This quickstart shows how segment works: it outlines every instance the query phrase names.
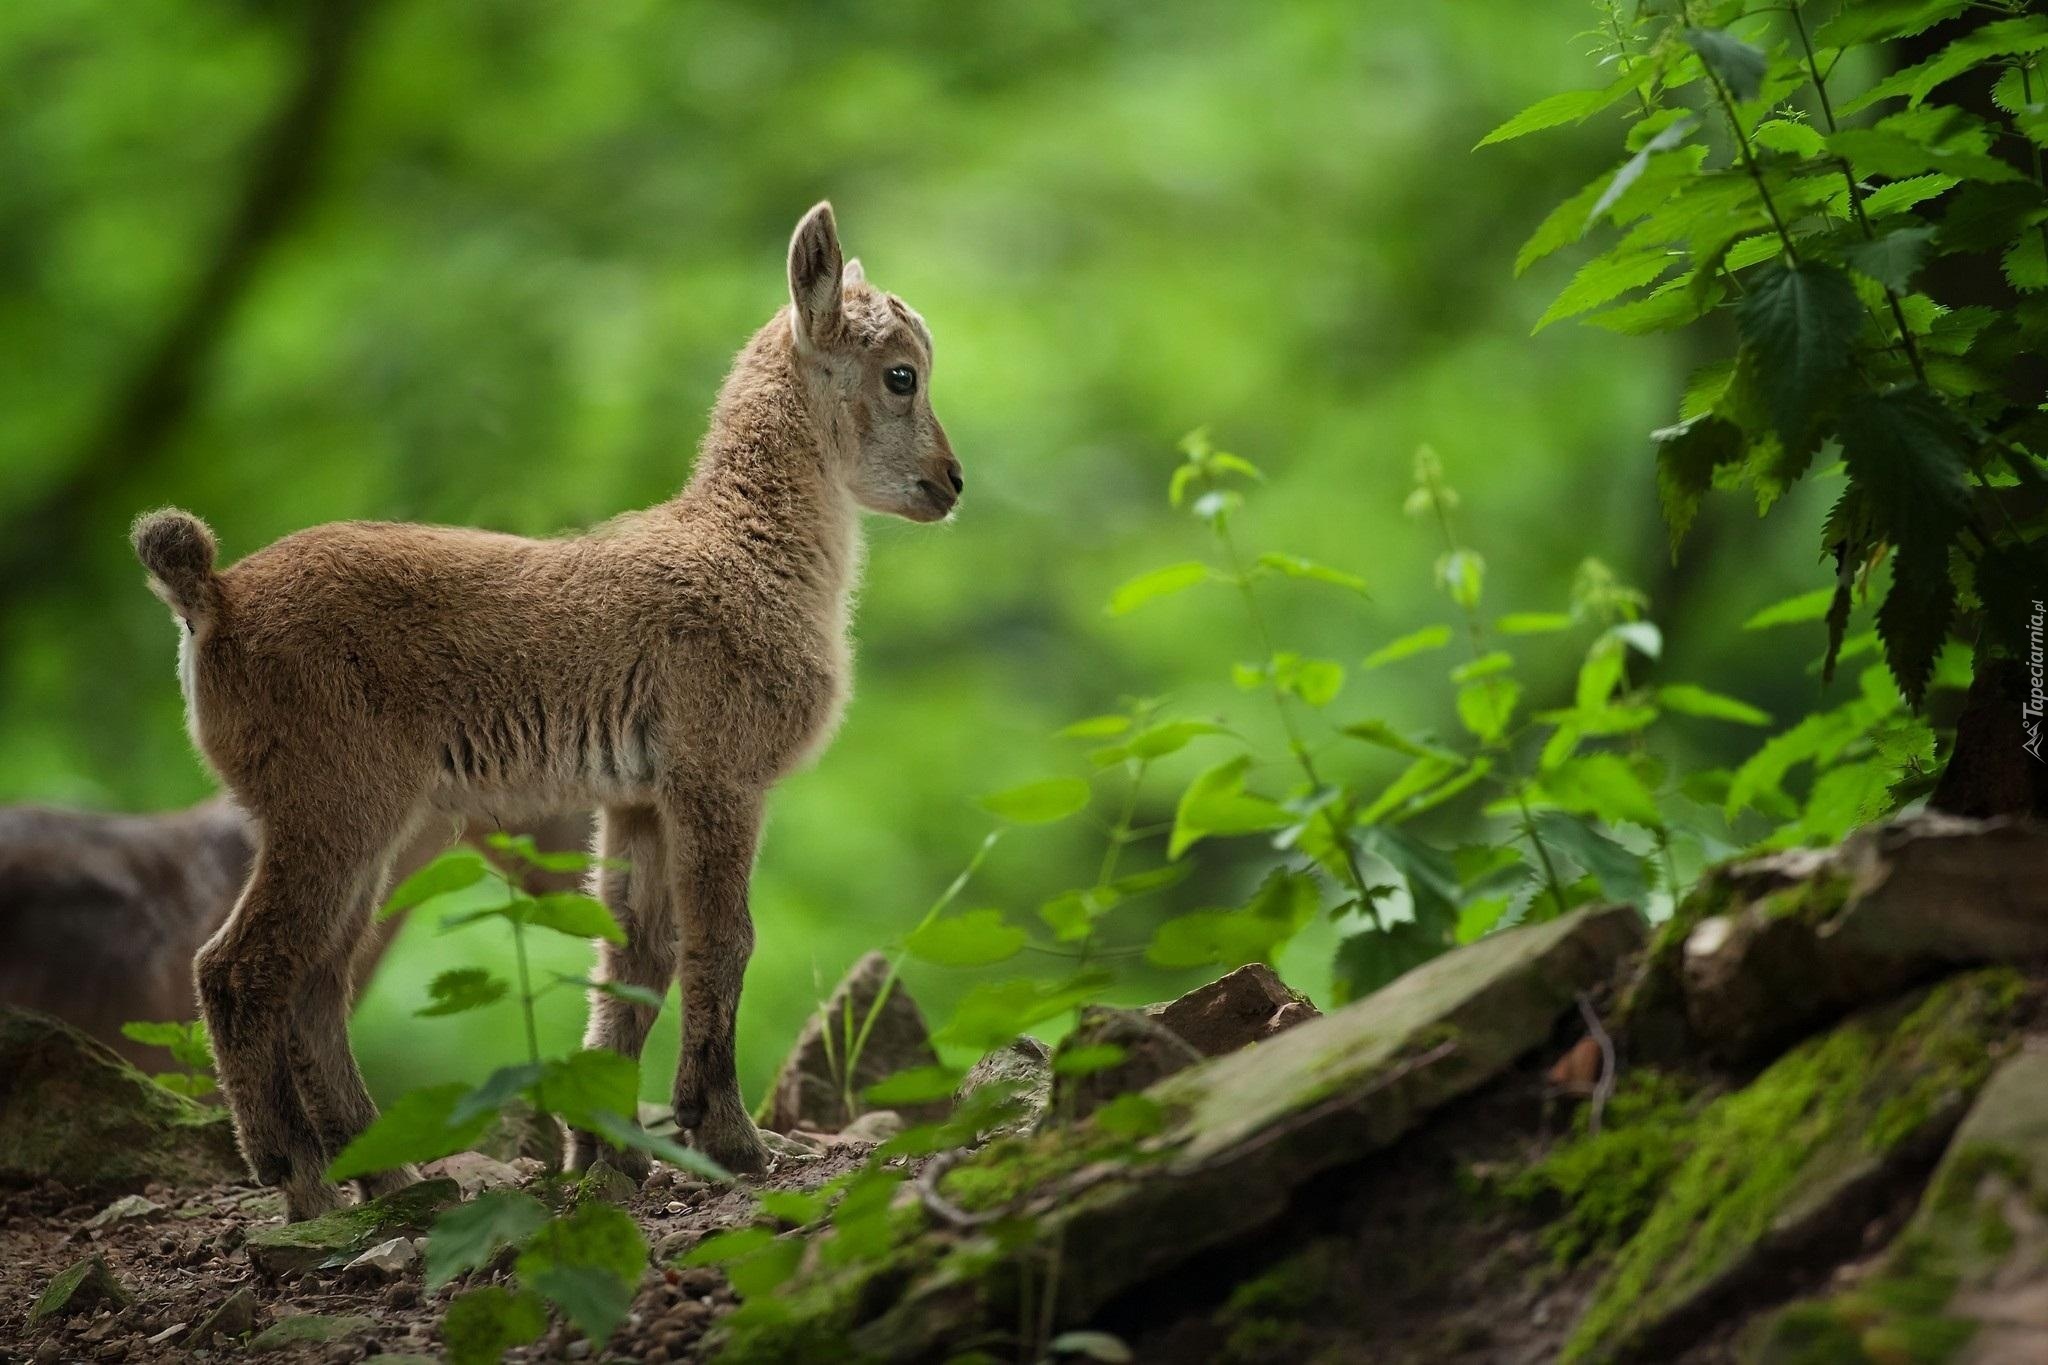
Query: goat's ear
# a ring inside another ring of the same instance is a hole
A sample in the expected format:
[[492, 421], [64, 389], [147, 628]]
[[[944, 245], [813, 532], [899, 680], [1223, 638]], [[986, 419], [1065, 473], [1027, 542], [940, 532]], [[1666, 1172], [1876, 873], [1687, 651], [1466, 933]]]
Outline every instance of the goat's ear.
[[864, 285], [866, 281], [864, 269], [859, 258], [854, 258], [847, 261], [844, 268], [842, 282], [844, 287], [849, 288]]
[[795, 229], [789, 252], [789, 282], [794, 311], [794, 335], [799, 349], [829, 343], [836, 335], [842, 323], [842, 255], [830, 202], [821, 202], [809, 211]]

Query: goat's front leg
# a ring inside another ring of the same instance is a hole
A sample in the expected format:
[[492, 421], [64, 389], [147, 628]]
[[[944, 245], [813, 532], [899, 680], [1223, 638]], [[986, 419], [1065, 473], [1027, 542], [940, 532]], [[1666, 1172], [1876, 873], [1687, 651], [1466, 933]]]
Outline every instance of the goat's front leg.
[[[674, 874], [659, 818], [650, 808], [613, 806], [602, 814], [598, 844], [603, 860], [594, 879], [594, 894], [606, 904], [628, 936], [625, 945], [600, 944], [598, 978], [663, 993], [675, 973], [678, 928], [671, 880]], [[656, 1016], [656, 1009], [593, 990], [584, 1046], [611, 1050], [637, 1061]], [[582, 1171], [601, 1156], [614, 1168], [643, 1180], [652, 1165], [645, 1152], [617, 1149], [590, 1133], [570, 1128], [565, 1134], [565, 1164], [569, 1170]]]
[[770, 1156], [745, 1108], [737, 1079], [734, 1048], [736, 1012], [754, 937], [747, 893], [761, 822], [761, 793], [695, 790], [676, 802], [676, 844], [681, 873], [683, 1034], [673, 1097], [677, 1126], [692, 1133], [696, 1147], [734, 1172], [763, 1170]]

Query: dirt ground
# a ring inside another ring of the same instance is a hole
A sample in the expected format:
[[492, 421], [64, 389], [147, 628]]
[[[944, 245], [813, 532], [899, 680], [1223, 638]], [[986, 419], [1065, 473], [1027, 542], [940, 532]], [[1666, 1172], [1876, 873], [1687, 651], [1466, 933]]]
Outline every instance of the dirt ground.
[[[252, 1266], [242, 1244], [249, 1231], [282, 1221], [279, 1196], [251, 1185], [225, 1184], [197, 1189], [144, 1191], [163, 1211], [90, 1231], [83, 1225], [112, 1201], [82, 1201], [51, 1185], [10, 1194], [0, 1204], [0, 1362], [141, 1362], [222, 1359], [250, 1353], [237, 1339], [191, 1342], [194, 1326], [240, 1289], [256, 1298], [255, 1333], [292, 1314], [361, 1315], [372, 1323], [335, 1341], [293, 1344], [262, 1354], [266, 1362], [344, 1362], [376, 1357], [440, 1359], [439, 1322], [449, 1299], [469, 1285], [497, 1282], [486, 1274], [424, 1295], [418, 1264], [391, 1279], [322, 1269], [268, 1280]], [[644, 1277], [629, 1319], [600, 1354], [559, 1324], [536, 1345], [507, 1353], [511, 1361], [575, 1360], [597, 1355], [648, 1362], [690, 1362], [706, 1358], [702, 1345], [711, 1326], [736, 1303], [720, 1272], [707, 1269], [653, 1269]], [[829, 1148], [812, 1161], [782, 1157], [765, 1177], [734, 1187], [706, 1187], [662, 1167], [627, 1205], [665, 1263], [711, 1232], [753, 1220], [756, 1194], [765, 1189], [805, 1190], [855, 1169], [868, 1149], [851, 1143]], [[54, 1275], [97, 1251], [135, 1301], [119, 1311], [105, 1308], [28, 1327], [29, 1310]]]

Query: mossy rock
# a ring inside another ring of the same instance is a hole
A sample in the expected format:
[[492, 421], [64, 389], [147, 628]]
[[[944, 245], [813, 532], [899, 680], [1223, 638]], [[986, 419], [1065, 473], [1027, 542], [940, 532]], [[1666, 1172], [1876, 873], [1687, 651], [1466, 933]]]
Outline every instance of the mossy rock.
[[299, 1314], [281, 1318], [251, 1339], [246, 1349], [252, 1354], [283, 1350], [303, 1345], [332, 1343], [373, 1331], [377, 1325], [372, 1318], [360, 1315]]
[[132, 1302], [132, 1297], [115, 1277], [103, 1256], [95, 1253], [60, 1272], [53, 1278], [30, 1310], [28, 1321], [32, 1325], [54, 1318], [92, 1311], [102, 1306], [122, 1307]]
[[1829, 1240], [1852, 1242], [1890, 1173], [1932, 1156], [1992, 1068], [1992, 1046], [2006, 1028], [2023, 986], [2017, 974], [1999, 969], [1962, 976], [1890, 1005], [1859, 1014], [1790, 1051], [1748, 1085], [1710, 1104], [1685, 1133], [1686, 1152], [1639, 1229], [1624, 1245], [1578, 1322], [1562, 1357], [1567, 1363], [1656, 1359], [1747, 1289], [1773, 1280], [1784, 1263]]
[[419, 1182], [360, 1205], [345, 1207], [306, 1221], [264, 1228], [249, 1234], [246, 1245], [250, 1261], [260, 1272], [271, 1276], [317, 1268], [341, 1266], [368, 1247], [396, 1236], [426, 1232], [440, 1211], [460, 1200], [459, 1186], [446, 1178]]
[[929, 1233], [872, 1260], [807, 1255], [804, 1270], [777, 1294], [776, 1308], [734, 1319], [722, 1342], [722, 1361], [920, 1359], [991, 1326], [1016, 1321], [1019, 1258], [1059, 1244], [1062, 1267], [1056, 1326], [1078, 1326], [1114, 1297], [1276, 1217], [1302, 1182], [1390, 1145], [1438, 1108], [1489, 1080], [1546, 1038], [1580, 992], [1604, 983], [1644, 938], [1641, 918], [1626, 908], [1596, 908], [1499, 934], [1425, 964], [1368, 998], [1253, 1046], [1188, 1068], [1075, 1124], [990, 1145], [959, 1163], [941, 1189], [986, 1214], [1022, 1215], [966, 1230]]
[[1918, 1365], [2038, 1359], [2048, 1338], [2048, 1053], [2024, 1052], [2003, 1063], [1981, 1092], [1906, 1228], [1889, 1248], [1876, 1272], [1842, 1294], [1789, 1306], [1753, 1330], [1744, 1356], [1749, 1365], [1881, 1365], [1904, 1358]]
[[189, 1188], [247, 1177], [225, 1112], [204, 1106], [161, 1087], [104, 1045], [60, 1020], [31, 1012], [0, 1009], [0, 1184], [31, 1184], [50, 1179], [86, 1195], [129, 1193], [153, 1182]]

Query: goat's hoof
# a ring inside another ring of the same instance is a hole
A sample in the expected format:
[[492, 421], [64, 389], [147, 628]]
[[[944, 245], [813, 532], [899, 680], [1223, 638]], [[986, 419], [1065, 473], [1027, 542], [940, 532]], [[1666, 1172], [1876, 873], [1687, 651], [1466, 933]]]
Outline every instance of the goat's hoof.
[[743, 1118], [734, 1124], [703, 1127], [694, 1133], [694, 1146], [733, 1174], [754, 1174], [765, 1170], [773, 1155], [750, 1120]]
[[421, 1181], [424, 1177], [416, 1166], [408, 1164], [400, 1167], [362, 1177], [355, 1182], [360, 1196], [365, 1202], [392, 1193]]
[[339, 1187], [324, 1181], [298, 1182], [284, 1190], [287, 1223], [295, 1223], [309, 1221], [346, 1206], [346, 1201]]

